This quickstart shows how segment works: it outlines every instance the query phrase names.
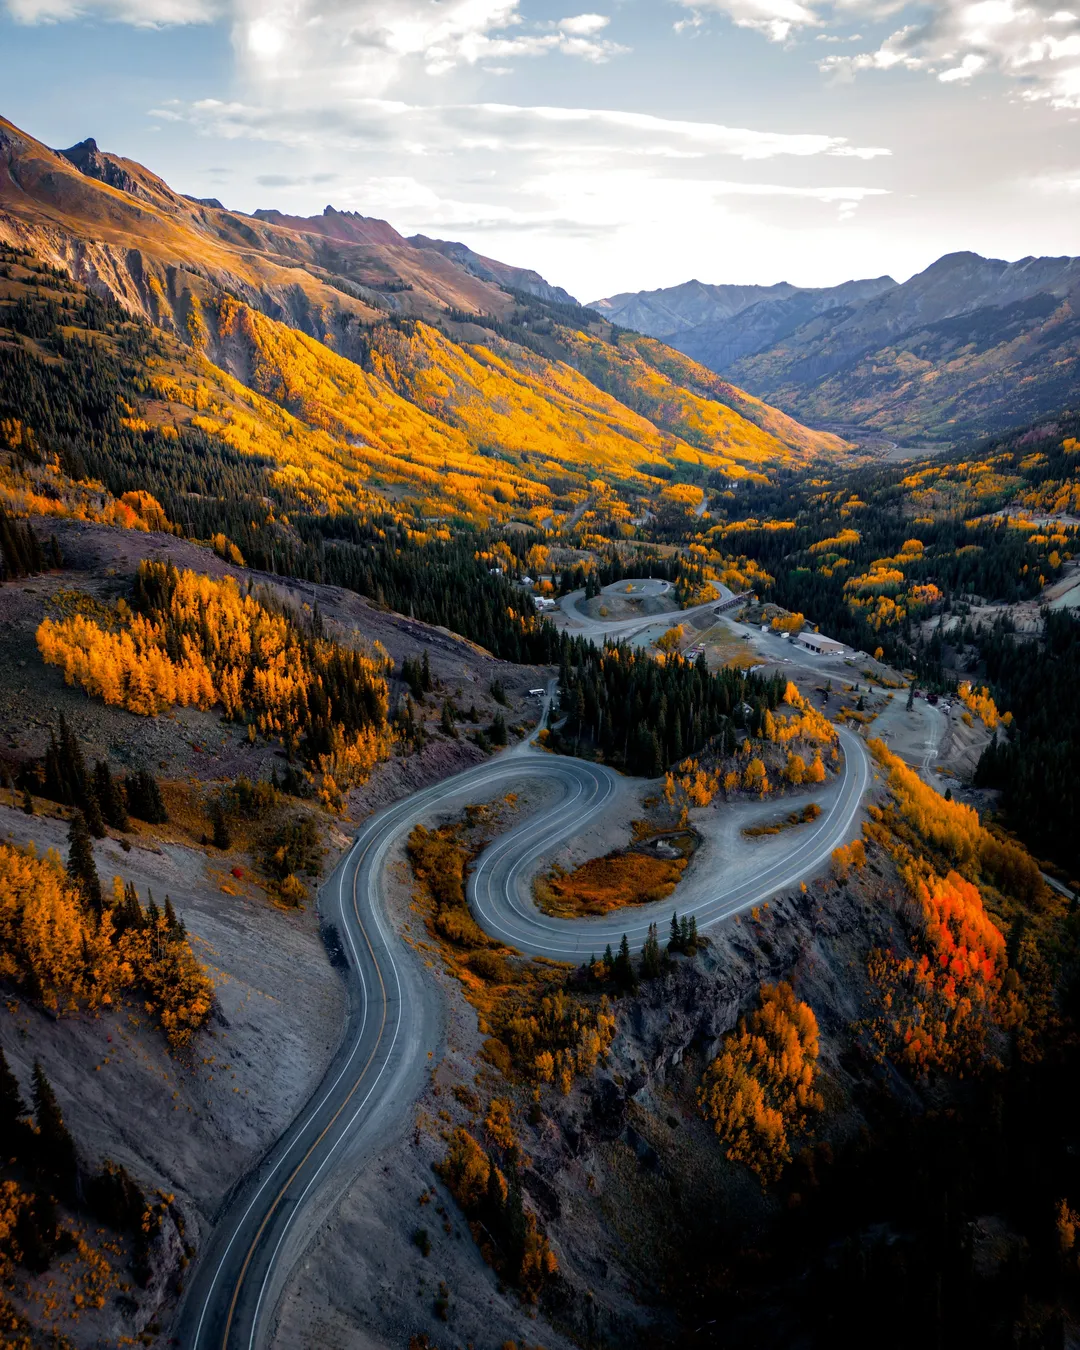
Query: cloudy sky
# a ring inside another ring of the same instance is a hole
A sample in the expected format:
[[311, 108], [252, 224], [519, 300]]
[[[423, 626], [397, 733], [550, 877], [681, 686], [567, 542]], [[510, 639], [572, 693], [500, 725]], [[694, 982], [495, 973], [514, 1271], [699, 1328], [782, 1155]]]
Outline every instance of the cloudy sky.
[[854, 276], [909, 276], [945, 252], [968, 249], [1003, 258], [1080, 252], [1080, 13], [1038, 0], [937, 0], [585, 0], [586, 8], [545, 0], [0, 0], [1, 114], [57, 148], [92, 135], [103, 148], [146, 162], [178, 189], [244, 210], [268, 206], [303, 215], [327, 205], [387, 218], [402, 231], [463, 240], [480, 252], [539, 270], [583, 299], [684, 281], [834, 284]]

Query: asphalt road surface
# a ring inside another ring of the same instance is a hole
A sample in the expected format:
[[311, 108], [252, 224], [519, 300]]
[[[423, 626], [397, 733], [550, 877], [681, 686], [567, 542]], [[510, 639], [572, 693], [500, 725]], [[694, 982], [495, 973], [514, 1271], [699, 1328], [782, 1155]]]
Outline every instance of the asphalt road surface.
[[[252, 1173], [241, 1179], [223, 1205], [184, 1297], [174, 1333], [185, 1350], [255, 1350], [271, 1341], [274, 1311], [288, 1274], [340, 1195], [367, 1161], [396, 1136], [419, 1094], [439, 1033], [439, 994], [422, 964], [397, 936], [387, 915], [381, 883], [385, 859], [395, 841], [442, 804], [460, 798], [482, 800], [490, 788], [506, 791], [526, 777], [553, 780], [560, 790], [555, 801], [491, 845], [481, 857], [469, 885], [469, 904], [485, 930], [528, 954], [580, 961], [619, 941], [624, 931], [636, 951], [654, 920], [663, 929], [670, 917], [671, 902], [634, 909], [633, 915], [571, 921], [542, 915], [527, 896], [532, 866], [540, 856], [583, 829], [608, 804], [617, 776], [606, 767], [548, 754], [527, 743], [413, 795], [369, 819], [319, 896], [323, 923], [335, 929], [348, 990], [348, 1013], [340, 1047], [321, 1083], [293, 1123]], [[841, 728], [844, 768], [835, 800], [810, 833], [799, 832], [788, 853], [750, 879], [703, 893], [686, 910], [703, 930], [817, 874], [833, 849], [851, 837], [859, 806], [871, 780], [869, 758], [861, 738]]]
[[[559, 607], [571, 630], [600, 643], [607, 638], [626, 639], [648, 628], [664, 624], [672, 625], [682, 623], [699, 613], [716, 606], [731, 598], [732, 593], [729, 588], [717, 582], [718, 598], [686, 609], [675, 609], [668, 612], [619, 620], [590, 617], [579, 608], [579, 602], [584, 600], [585, 590], [579, 590], [562, 597], [559, 602]], [[632, 581], [636, 597], [665, 595], [672, 589], [669, 582], [652, 579], [626, 579], [603, 587], [603, 592], [626, 598], [625, 586]]]

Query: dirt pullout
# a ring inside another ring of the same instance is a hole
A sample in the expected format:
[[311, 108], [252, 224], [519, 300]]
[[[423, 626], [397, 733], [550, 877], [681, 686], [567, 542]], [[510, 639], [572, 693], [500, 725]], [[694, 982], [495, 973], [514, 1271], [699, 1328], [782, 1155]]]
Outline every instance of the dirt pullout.
[[608, 590], [597, 596], [579, 602], [578, 607], [581, 613], [594, 620], [616, 621], [647, 617], [678, 614], [679, 608], [672, 592], [661, 595], [636, 595]]

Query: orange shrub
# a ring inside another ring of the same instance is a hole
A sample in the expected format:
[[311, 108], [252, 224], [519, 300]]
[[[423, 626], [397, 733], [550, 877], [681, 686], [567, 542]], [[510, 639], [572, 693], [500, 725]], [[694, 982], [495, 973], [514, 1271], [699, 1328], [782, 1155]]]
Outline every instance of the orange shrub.
[[597, 915], [630, 905], [650, 903], [665, 899], [673, 892], [686, 866], [685, 858], [665, 859], [634, 851], [624, 853], [616, 852], [587, 861], [568, 874], [553, 874], [546, 877], [538, 876], [533, 884], [538, 905], [547, 913], [569, 916], [584, 914]]
[[866, 866], [866, 859], [865, 848], [862, 840], [857, 839], [845, 846], [841, 846], [833, 850], [831, 857], [832, 869], [839, 880], [846, 880], [852, 869], [860, 870]]

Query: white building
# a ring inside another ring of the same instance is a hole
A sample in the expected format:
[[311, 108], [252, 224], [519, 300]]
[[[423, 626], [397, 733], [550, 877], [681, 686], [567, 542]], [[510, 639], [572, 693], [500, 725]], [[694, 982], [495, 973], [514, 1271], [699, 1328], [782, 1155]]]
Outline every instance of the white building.
[[796, 642], [805, 649], [819, 654], [840, 656], [847, 650], [843, 643], [820, 634], [808, 631], [804, 631], [797, 636]]

